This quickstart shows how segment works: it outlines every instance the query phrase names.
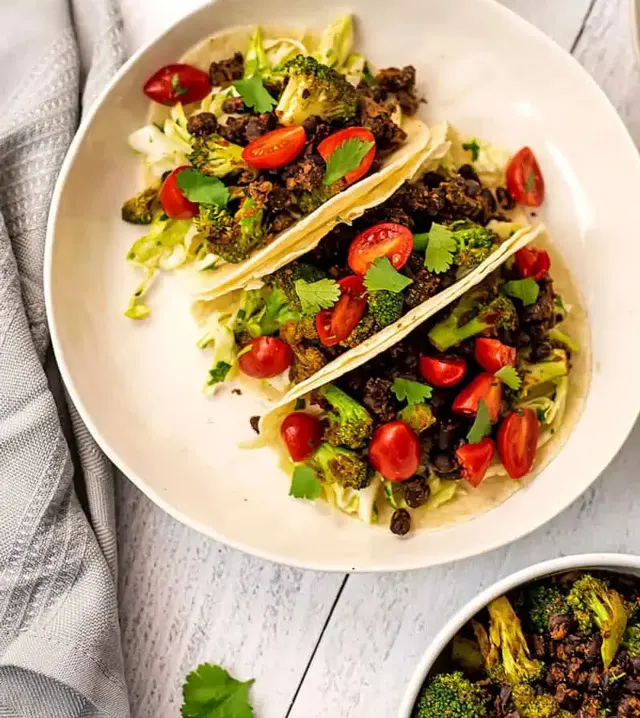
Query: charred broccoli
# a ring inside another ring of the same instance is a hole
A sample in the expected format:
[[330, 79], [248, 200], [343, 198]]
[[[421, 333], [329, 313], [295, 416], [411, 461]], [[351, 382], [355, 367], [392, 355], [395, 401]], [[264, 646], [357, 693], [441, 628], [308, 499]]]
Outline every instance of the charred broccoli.
[[309, 283], [313, 283], [322, 279], [327, 278], [325, 272], [312, 265], [299, 261], [295, 261], [277, 270], [270, 275], [264, 278], [265, 282], [283, 292], [292, 308], [297, 311], [301, 311], [301, 305], [300, 300], [295, 288], [295, 281], [302, 279]]
[[424, 403], [416, 403], [408, 405], [399, 412], [399, 419], [405, 422], [418, 434], [422, 433], [432, 426], [435, 422], [435, 418], [429, 405]]
[[320, 393], [331, 406], [332, 411], [327, 414], [329, 424], [324, 433], [324, 440], [335, 446], [345, 446], [351, 449], [357, 449], [363, 446], [371, 434], [373, 423], [372, 418], [366, 409], [340, 389], [332, 384], [328, 384], [320, 389]]
[[488, 696], [481, 687], [471, 682], [460, 672], [438, 674], [427, 683], [418, 699], [412, 718], [485, 718], [489, 715], [487, 709]]
[[308, 461], [312, 468], [321, 472], [326, 482], [335, 483], [343, 487], [358, 490], [365, 488], [370, 482], [371, 478], [368, 473], [366, 461], [355, 452], [345, 448], [334, 446], [327, 442], [323, 442]]
[[230, 142], [219, 135], [211, 135], [204, 137], [196, 137], [193, 142], [191, 155], [189, 159], [194, 168], [204, 175], [223, 177], [232, 172], [241, 169], [251, 169], [242, 158], [243, 147]]
[[490, 621], [488, 645], [485, 649], [485, 665], [490, 676], [499, 681], [514, 685], [531, 682], [540, 678], [543, 672], [543, 664], [539, 661], [531, 658], [529, 649], [522, 630], [521, 624], [508, 599], [503, 596], [491, 602], [488, 606]]
[[317, 115], [330, 122], [335, 120], [348, 121], [355, 116], [357, 109], [357, 92], [344, 76], [310, 56], [299, 55], [287, 63], [285, 70], [288, 75], [288, 81], [277, 105], [274, 111], [283, 125], [300, 125], [309, 117]]
[[496, 245], [497, 236], [491, 230], [470, 221], [462, 220], [453, 223], [448, 227], [452, 232], [457, 245], [457, 251], [455, 260], [456, 264], [466, 269], [471, 270], [480, 264], [491, 255]]
[[158, 186], [152, 186], [142, 191], [124, 202], [122, 206], [121, 216], [124, 221], [135, 224], [151, 224], [153, 217], [153, 206], [157, 199], [158, 195]]
[[525, 360], [520, 361], [518, 365], [518, 369], [523, 379], [521, 389], [521, 396], [525, 398], [534, 387], [542, 385], [546, 383], [555, 381], [562, 377], [567, 375], [569, 371], [569, 364], [567, 354], [563, 349], [554, 349], [549, 356], [543, 361], [536, 363], [530, 363]]
[[627, 609], [620, 595], [614, 590], [609, 588], [605, 582], [588, 574], [586, 574], [575, 582], [568, 596], [567, 601], [581, 631], [588, 631], [596, 624], [602, 636], [601, 655], [605, 669], [610, 666], [623, 640], [627, 623]]
[[630, 625], [627, 629], [624, 636], [624, 644], [629, 654], [632, 658], [636, 658], [640, 657], [640, 625]]
[[293, 383], [297, 384], [312, 376], [326, 365], [327, 361], [324, 355], [320, 349], [314, 346], [307, 346], [299, 345], [293, 347], [293, 358], [290, 370], [290, 379]]
[[386, 290], [371, 291], [367, 298], [369, 312], [372, 314], [380, 328], [390, 325], [399, 319], [403, 313], [404, 298], [402, 293], [397, 293]]
[[514, 686], [512, 693], [512, 700], [521, 718], [562, 718], [571, 714], [561, 710], [557, 702], [554, 697], [548, 694], [537, 694], [532, 686], [524, 684]]
[[530, 623], [536, 633], [541, 634], [545, 633], [548, 629], [550, 617], [566, 613], [568, 609], [566, 598], [557, 586], [544, 584], [546, 583], [535, 583], [528, 587], [526, 595], [526, 601], [528, 609]]
[[[448, 317], [434, 326], [429, 333], [429, 338], [432, 344], [439, 350], [444, 352], [469, 338], [480, 334], [487, 335], [495, 335], [498, 328], [513, 329], [517, 326], [517, 314], [513, 303], [506, 297], [499, 294], [487, 300], [487, 289], [482, 286], [466, 293], [454, 306]], [[459, 323], [464, 320], [464, 325]]]
[[353, 348], [361, 344], [375, 334], [379, 328], [373, 316], [369, 314], [363, 317], [358, 323], [346, 339], [340, 342], [340, 346], [347, 348]]
[[302, 192], [297, 201], [298, 209], [305, 215], [310, 214], [340, 191], [341, 187], [341, 182], [337, 182], [329, 186], [324, 185], [313, 190]]

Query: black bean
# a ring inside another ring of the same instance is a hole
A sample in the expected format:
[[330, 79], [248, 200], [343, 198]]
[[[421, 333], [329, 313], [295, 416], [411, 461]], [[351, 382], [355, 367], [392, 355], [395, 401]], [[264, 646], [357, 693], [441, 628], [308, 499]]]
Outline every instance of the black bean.
[[453, 455], [442, 452], [436, 451], [431, 453], [431, 460], [436, 472], [442, 475], [448, 475], [458, 470], [458, 463]]
[[458, 170], [458, 174], [465, 179], [475, 181], [476, 183], [480, 183], [479, 178], [475, 170], [471, 164], [463, 164]]
[[411, 517], [408, 511], [404, 509], [397, 509], [393, 514], [390, 523], [390, 528], [391, 532], [397, 535], [406, 535], [409, 531], [411, 527]]
[[256, 433], [259, 433], [259, 429], [258, 427], [260, 419], [260, 416], [252, 416], [249, 421], [252, 428]]
[[453, 449], [457, 431], [459, 427], [458, 423], [453, 420], [444, 420], [439, 428], [436, 445], [440, 452], [447, 452]]
[[424, 504], [428, 500], [430, 493], [429, 487], [425, 479], [421, 477], [416, 477], [403, 484], [404, 496], [407, 505], [411, 508], [418, 508]]
[[485, 199], [486, 205], [489, 212], [491, 214], [495, 213], [497, 209], [497, 205], [496, 200], [492, 192], [488, 188], [483, 188], [481, 192], [481, 196]]
[[541, 342], [533, 346], [531, 350], [531, 357], [534, 362], [542, 361], [548, 357], [551, 353], [552, 349], [551, 345], [547, 342]]
[[471, 198], [475, 198], [479, 196], [482, 190], [480, 182], [473, 179], [468, 179], [464, 181], [466, 186], [465, 191], [466, 195]]
[[513, 209], [515, 207], [516, 203], [510, 194], [508, 190], [504, 187], [498, 187], [496, 190], [496, 194], [498, 203], [502, 209], [509, 210]]
[[438, 187], [441, 183], [445, 181], [445, 177], [439, 173], [431, 171], [426, 173], [422, 179], [423, 184], [430, 189], [434, 189]]

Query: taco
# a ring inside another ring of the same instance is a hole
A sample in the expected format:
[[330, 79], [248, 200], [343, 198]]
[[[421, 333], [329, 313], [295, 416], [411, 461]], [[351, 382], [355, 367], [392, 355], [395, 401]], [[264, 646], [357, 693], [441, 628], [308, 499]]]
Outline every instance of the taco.
[[[345, 371], [354, 362], [363, 361], [382, 344], [401, 339], [417, 325], [490, 273], [499, 263], [534, 239], [543, 228], [530, 226], [527, 216], [512, 203], [507, 209], [500, 207], [493, 191], [484, 185], [471, 164], [454, 167], [449, 156], [451, 129], [444, 125], [434, 128], [428, 152], [414, 158], [410, 164], [422, 163], [422, 169], [380, 204], [375, 192], [350, 211], [362, 215], [354, 219], [349, 213], [312, 233], [300, 238], [299, 242], [261, 267], [254, 267], [247, 286], [211, 301], [199, 300], [193, 304], [193, 315], [204, 331], [200, 346], [213, 348], [213, 365], [206, 384], [210, 390], [238, 377], [270, 400], [302, 395], [317, 382], [327, 381]], [[388, 193], [385, 183], [380, 191]]]
[[352, 17], [344, 15], [319, 36], [289, 28], [272, 27], [234, 28], [210, 37], [187, 53], [179, 62], [159, 69], [146, 83], [143, 90], [153, 101], [147, 125], [129, 135], [129, 145], [142, 156], [147, 188], [123, 203], [122, 218], [130, 223], [150, 225], [148, 233], [133, 244], [127, 258], [145, 271], [145, 280], [132, 296], [126, 315], [141, 320], [151, 312], [142, 299], [156, 270], [190, 266], [195, 276], [195, 291], [211, 298], [244, 285], [252, 267], [286, 251], [288, 247], [344, 211], [394, 176], [401, 185], [403, 166], [423, 153], [429, 140], [429, 129], [414, 116], [418, 107], [414, 67], [390, 68], [375, 72], [365, 57], [353, 51]]
[[291, 476], [291, 495], [298, 498], [323, 499], [366, 522], [387, 524], [395, 534], [406, 534], [412, 527], [439, 526], [470, 517], [499, 503], [533, 477], [556, 454], [579, 417], [590, 378], [589, 331], [586, 316], [562, 262], [554, 257], [555, 283], [550, 274], [550, 253], [537, 244], [523, 248], [453, 303], [415, 327], [407, 337], [379, 345], [366, 362], [314, 387], [302, 396], [275, 407], [260, 420], [258, 444], [274, 446], [281, 454], [283, 467]]

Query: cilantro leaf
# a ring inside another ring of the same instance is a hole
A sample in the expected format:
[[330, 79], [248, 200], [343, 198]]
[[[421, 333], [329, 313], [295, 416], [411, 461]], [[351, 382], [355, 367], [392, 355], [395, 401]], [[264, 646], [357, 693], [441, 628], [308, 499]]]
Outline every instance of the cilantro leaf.
[[317, 313], [322, 309], [326, 309], [330, 308], [337, 302], [340, 297], [340, 288], [336, 281], [331, 279], [323, 279], [310, 283], [302, 279], [297, 279], [294, 284], [296, 292], [300, 300], [303, 315], [312, 315]]
[[394, 393], [398, 401], [407, 401], [409, 405], [420, 403], [431, 398], [433, 389], [429, 385], [419, 382], [407, 379], [399, 378], [395, 378], [391, 387], [392, 392]]
[[434, 222], [428, 235], [428, 242], [425, 254], [425, 261], [424, 266], [431, 272], [438, 274], [445, 272], [451, 267], [457, 248], [457, 243], [451, 231], [442, 225]]
[[539, 293], [539, 286], [533, 278], [527, 278], [525, 279], [508, 281], [502, 285], [502, 292], [507, 295], [517, 299], [521, 300], [524, 306], [528, 306], [536, 303]]
[[218, 361], [215, 365], [208, 373], [207, 385], [212, 386], [224, 382], [232, 366], [228, 362]]
[[467, 440], [472, 444], [478, 443], [485, 437], [491, 433], [491, 425], [489, 411], [485, 401], [480, 398], [476, 415], [474, 422], [467, 435]]
[[178, 97], [182, 96], [188, 93], [188, 89], [180, 85], [180, 81], [178, 73], [174, 73], [171, 78], [171, 86], [175, 96]]
[[375, 291], [386, 290], [395, 293], [400, 293], [414, 281], [399, 273], [393, 266], [387, 257], [379, 257], [373, 263], [367, 271], [364, 278], [364, 284], [368, 291]]
[[495, 377], [501, 380], [506, 386], [515, 391], [520, 389], [522, 381], [515, 367], [508, 365], [503, 367], [495, 373]]
[[324, 184], [328, 186], [343, 178], [348, 173], [358, 168], [369, 151], [375, 146], [375, 142], [370, 142], [356, 138], [352, 138], [344, 141], [333, 151], [328, 160], [325, 173]]
[[476, 162], [478, 160], [480, 152], [480, 147], [475, 137], [473, 140], [462, 144], [463, 149], [469, 151], [472, 157], [472, 162]]
[[300, 411], [305, 409], [306, 403], [304, 398], [298, 398], [295, 403], [294, 410], [296, 411]]
[[248, 692], [253, 680], [242, 682], [234, 678], [225, 670], [219, 666], [208, 663], [202, 663], [193, 671], [187, 675], [183, 688], [183, 700], [181, 711], [182, 718], [253, 718], [254, 714], [248, 699]]
[[414, 234], [413, 239], [413, 247], [414, 251], [425, 251], [427, 248], [429, 240], [429, 233], [424, 233]]
[[314, 470], [306, 466], [296, 466], [293, 473], [289, 495], [298, 498], [313, 500], [317, 499], [322, 494], [322, 485]]
[[262, 335], [269, 335], [273, 334], [282, 326], [290, 321], [296, 321], [300, 319], [300, 313], [291, 307], [285, 294], [275, 286], [269, 293], [265, 302], [265, 309], [260, 320], [260, 331]]
[[253, 77], [236, 81], [232, 84], [240, 95], [245, 105], [259, 113], [268, 113], [277, 105], [277, 101], [267, 91], [259, 74], [255, 74]]
[[533, 187], [535, 178], [533, 170], [530, 170], [530, 171], [527, 178], [524, 189], [525, 193], [529, 193]]
[[190, 201], [200, 204], [205, 204], [216, 205], [222, 208], [226, 207], [229, 199], [229, 190], [218, 177], [204, 175], [192, 168], [187, 168], [177, 174], [176, 181], [178, 186]]

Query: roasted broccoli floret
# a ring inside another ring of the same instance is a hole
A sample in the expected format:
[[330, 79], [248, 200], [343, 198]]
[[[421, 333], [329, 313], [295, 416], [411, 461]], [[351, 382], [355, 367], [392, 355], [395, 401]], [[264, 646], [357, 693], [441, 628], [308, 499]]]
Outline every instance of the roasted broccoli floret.
[[514, 686], [512, 693], [512, 700], [521, 718], [562, 718], [563, 715], [571, 715], [561, 710], [557, 702], [554, 697], [548, 694], [537, 694], [533, 687], [527, 684], [522, 684]]
[[124, 221], [135, 224], [151, 224], [153, 217], [153, 208], [158, 196], [158, 186], [152, 186], [142, 191], [124, 202], [122, 206], [121, 216]]
[[191, 155], [189, 159], [194, 168], [198, 170], [201, 174], [219, 177], [223, 177], [232, 172], [237, 170], [250, 168], [242, 158], [243, 147], [230, 142], [219, 135], [215, 134], [204, 137], [196, 137], [193, 142]]
[[526, 595], [526, 602], [528, 610], [530, 623], [536, 633], [541, 634], [545, 633], [548, 629], [550, 617], [569, 612], [565, 596], [560, 589], [556, 586], [543, 583], [535, 583], [528, 587]]
[[513, 685], [530, 682], [539, 679], [542, 675], [544, 668], [542, 662], [531, 658], [529, 649], [523, 633], [520, 621], [507, 598], [503, 596], [491, 602], [488, 606], [488, 610], [490, 618], [489, 635], [489, 645], [485, 649], [485, 664], [489, 675], [496, 680]]
[[293, 347], [293, 359], [290, 370], [290, 379], [293, 383], [297, 384], [314, 375], [327, 364], [327, 359], [318, 347], [298, 345]]
[[488, 696], [481, 687], [471, 682], [460, 672], [438, 674], [427, 683], [418, 699], [412, 718], [486, 718], [488, 714], [487, 708]]
[[368, 294], [367, 300], [369, 311], [372, 314], [380, 328], [386, 327], [396, 321], [402, 316], [403, 312], [404, 297], [402, 293], [397, 293], [386, 290], [380, 290], [378, 291], [373, 291]]
[[629, 654], [633, 658], [640, 657], [640, 625], [631, 625], [626, 630], [624, 637], [624, 644]]
[[371, 478], [368, 472], [366, 461], [355, 452], [345, 448], [333, 446], [330, 442], [323, 442], [307, 462], [315, 469], [321, 472], [326, 482], [331, 483], [336, 483], [345, 488], [351, 488], [357, 490], [364, 488], [369, 485]]
[[344, 76], [310, 56], [299, 55], [287, 63], [285, 69], [288, 75], [288, 81], [277, 105], [275, 111], [281, 123], [285, 125], [302, 124], [309, 116], [319, 116], [328, 121], [347, 121], [355, 116], [357, 108], [357, 92]]
[[371, 434], [373, 423], [372, 417], [364, 407], [336, 386], [332, 384], [328, 384], [320, 389], [320, 393], [333, 409], [327, 414], [328, 424], [324, 434], [324, 439], [335, 446], [345, 446], [351, 449], [357, 449], [363, 446]]
[[581, 631], [586, 632], [592, 629], [595, 624], [599, 630], [602, 637], [601, 655], [605, 669], [610, 666], [622, 642], [624, 636], [628, 618], [627, 609], [620, 595], [614, 590], [609, 588], [605, 582], [588, 574], [586, 574], [575, 582], [568, 596], [567, 601]]
[[313, 212], [339, 192], [341, 189], [341, 180], [329, 186], [324, 185], [311, 191], [306, 191], [300, 194], [297, 201], [298, 208], [302, 214], [307, 215]]
[[368, 314], [361, 319], [346, 339], [340, 342], [340, 346], [347, 348], [354, 348], [370, 338], [379, 330], [379, 328], [373, 316]]
[[549, 382], [557, 381], [560, 378], [567, 375], [569, 371], [569, 364], [567, 355], [565, 351], [561, 349], [554, 349], [548, 357], [543, 361], [535, 363], [530, 363], [525, 360], [518, 361], [518, 369], [523, 381], [520, 392], [521, 397], [525, 397], [529, 394], [533, 387], [540, 386]]
[[403, 408], [399, 413], [399, 418], [410, 426], [418, 434], [422, 433], [432, 426], [436, 421], [430, 406], [425, 403], [417, 403], [415, 404], [410, 404]]
[[448, 228], [452, 231], [455, 240], [458, 246], [455, 261], [457, 265], [469, 270], [475, 268], [491, 255], [496, 245], [497, 237], [492, 231], [478, 224], [465, 220], [451, 223]]
[[295, 281], [302, 279], [309, 283], [319, 281], [327, 276], [324, 271], [312, 265], [299, 261], [295, 261], [277, 270], [270, 275], [263, 278], [266, 283], [279, 289], [284, 293], [291, 307], [297, 311], [301, 311], [301, 305], [300, 300], [295, 288]]
[[[434, 326], [429, 333], [429, 338], [432, 344], [439, 350], [444, 352], [471, 337], [479, 335], [495, 336], [498, 328], [513, 329], [517, 326], [517, 315], [516, 310], [511, 300], [504, 296], [499, 294], [488, 301], [485, 300], [486, 289], [481, 286], [465, 294], [454, 306], [448, 317]], [[464, 320], [464, 325], [459, 323]]]

